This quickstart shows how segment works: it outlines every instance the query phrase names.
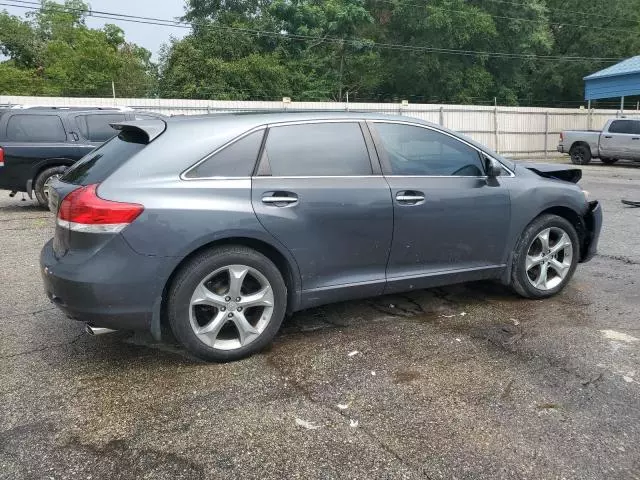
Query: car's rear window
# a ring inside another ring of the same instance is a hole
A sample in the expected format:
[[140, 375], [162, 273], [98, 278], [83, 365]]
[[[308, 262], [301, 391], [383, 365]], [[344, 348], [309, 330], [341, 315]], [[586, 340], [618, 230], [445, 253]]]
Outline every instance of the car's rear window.
[[117, 169], [147, 145], [148, 141], [147, 135], [143, 132], [135, 130], [125, 130], [111, 140], [106, 143], [86, 156], [74, 165], [61, 179], [63, 182], [79, 185], [89, 185], [102, 182], [112, 174]]

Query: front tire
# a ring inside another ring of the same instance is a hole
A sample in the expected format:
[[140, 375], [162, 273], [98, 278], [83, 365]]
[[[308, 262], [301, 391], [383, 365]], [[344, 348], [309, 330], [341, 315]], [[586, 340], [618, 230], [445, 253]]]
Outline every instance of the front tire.
[[205, 251], [192, 258], [179, 271], [169, 291], [167, 308], [169, 322], [175, 336], [190, 353], [206, 361], [227, 362], [247, 357], [261, 350], [271, 342], [279, 329], [285, 314], [287, 302], [287, 290], [281, 272], [267, 257], [252, 249], [241, 246], [224, 246]]
[[586, 165], [590, 163], [592, 157], [590, 148], [585, 145], [580, 144], [572, 147], [570, 151], [571, 160], [573, 164]]
[[51, 182], [64, 174], [68, 167], [64, 166], [57, 166], [55, 167], [48, 168], [39, 173], [34, 182], [34, 192], [39, 205], [43, 208], [49, 209], [48, 197], [49, 197], [48, 189]]
[[546, 214], [537, 218], [525, 228], [514, 252], [511, 279], [511, 285], [518, 294], [526, 298], [538, 299], [550, 297], [560, 292], [567, 284], [573, 276], [580, 257], [580, 249], [579, 238], [573, 225], [567, 220], [556, 215]]

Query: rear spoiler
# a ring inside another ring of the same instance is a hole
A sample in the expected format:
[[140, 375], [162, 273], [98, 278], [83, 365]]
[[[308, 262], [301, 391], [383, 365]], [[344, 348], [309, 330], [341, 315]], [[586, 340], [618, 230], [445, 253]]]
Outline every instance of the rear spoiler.
[[152, 120], [126, 121], [110, 124], [111, 127], [119, 131], [127, 131], [125, 130], [141, 132], [146, 135], [148, 144], [159, 136], [166, 130], [167, 126], [165, 121], [160, 119], [154, 119]]

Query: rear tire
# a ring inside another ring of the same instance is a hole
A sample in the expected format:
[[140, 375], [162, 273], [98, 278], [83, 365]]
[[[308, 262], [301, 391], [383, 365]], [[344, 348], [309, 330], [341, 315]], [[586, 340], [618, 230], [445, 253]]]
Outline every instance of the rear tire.
[[572, 278], [580, 258], [580, 247], [579, 238], [573, 225], [566, 219], [555, 215], [545, 214], [537, 218], [525, 228], [515, 248], [511, 274], [511, 286], [520, 295], [526, 298], [537, 299], [548, 298], [560, 292]]
[[64, 166], [58, 166], [44, 169], [36, 178], [34, 184], [34, 190], [36, 198], [40, 206], [47, 209], [49, 208], [48, 199], [48, 186], [51, 181], [62, 176], [68, 167]]
[[592, 157], [590, 148], [585, 145], [580, 144], [572, 147], [570, 151], [571, 160], [573, 164], [586, 165], [590, 163]]
[[600, 159], [603, 164], [610, 165], [614, 164], [620, 159], [614, 158], [602, 158]]
[[190, 259], [178, 272], [169, 291], [167, 309], [169, 323], [176, 338], [192, 354], [206, 361], [227, 362], [247, 357], [265, 348], [272, 340], [279, 329], [285, 314], [287, 302], [287, 289], [281, 273], [267, 257], [256, 251], [242, 246], [223, 246], [204, 251]]

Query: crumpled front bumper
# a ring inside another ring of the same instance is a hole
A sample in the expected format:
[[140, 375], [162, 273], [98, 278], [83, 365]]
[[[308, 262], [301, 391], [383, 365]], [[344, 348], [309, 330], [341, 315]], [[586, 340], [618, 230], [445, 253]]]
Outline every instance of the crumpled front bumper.
[[584, 241], [583, 249], [581, 258], [581, 262], [586, 262], [592, 259], [597, 253], [598, 244], [603, 222], [603, 214], [601, 204], [597, 201], [590, 202], [588, 211], [584, 217], [584, 221], [586, 229], [586, 235]]

